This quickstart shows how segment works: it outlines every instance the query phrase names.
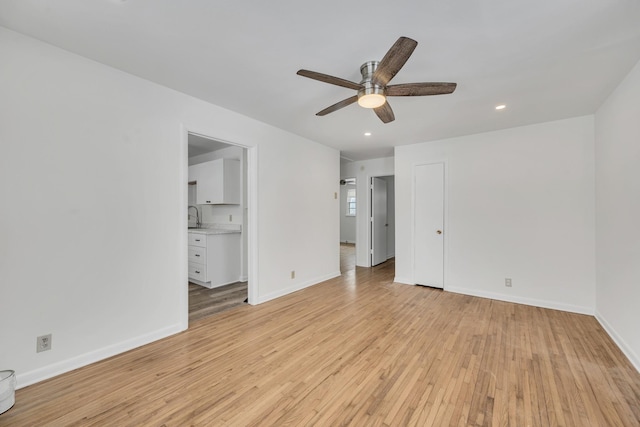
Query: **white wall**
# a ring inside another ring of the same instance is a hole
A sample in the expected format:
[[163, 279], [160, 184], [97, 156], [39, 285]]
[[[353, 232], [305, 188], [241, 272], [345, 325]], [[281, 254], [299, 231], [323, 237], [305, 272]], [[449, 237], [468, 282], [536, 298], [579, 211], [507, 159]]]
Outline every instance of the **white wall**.
[[[412, 171], [415, 164], [445, 161], [445, 290], [497, 299], [592, 314], [595, 306], [595, 290], [593, 117], [590, 116], [395, 148], [396, 208], [396, 281], [413, 284]], [[504, 287], [506, 277], [513, 279], [513, 288]]]
[[[349, 189], [355, 189], [357, 185], [353, 184], [340, 185], [340, 188], [340, 242], [349, 243], [356, 243], [356, 216], [346, 216], [347, 202], [347, 193]], [[358, 204], [358, 196], [356, 191], [356, 213], [359, 207]]]
[[633, 363], [640, 371], [640, 311], [638, 307], [640, 300], [640, 113], [640, 64], [639, 62], [595, 114], [596, 208], [596, 316]]
[[[4, 29], [0, 28], [0, 222], [0, 367], [16, 370], [20, 387], [180, 331], [187, 326], [187, 251], [186, 210], [187, 155], [186, 130], [251, 147], [249, 160], [257, 159], [258, 195], [255, 208], [257, 236], [256, 302], [264, 301], [340, 274], [337, 241], [339, 237], [338, 203], [333, 194], [339, 191], [339, 153], [335, 150], [218, 107]], [[36, 354], [36, 336], [52, 333], [53, 350]], [[290, 279], [290, 271], [296, 269], [296, 280]]]
[[367, 219], [370, 215], [370, 193], [368, 190], [368, 185], [371, 177], [389, 176], [394, 174], [394, 157], [388, 157], [362, 161], [358, 161], [342, 164], [340, 170], [341, 179], [348, 178], [356, 178], [356, 190], [358, 198], [358, 206], [356, 218], [356, 266], [369, 267], [371, 264], [368, 247], [370, 247], [368, 228], [369, 223]]

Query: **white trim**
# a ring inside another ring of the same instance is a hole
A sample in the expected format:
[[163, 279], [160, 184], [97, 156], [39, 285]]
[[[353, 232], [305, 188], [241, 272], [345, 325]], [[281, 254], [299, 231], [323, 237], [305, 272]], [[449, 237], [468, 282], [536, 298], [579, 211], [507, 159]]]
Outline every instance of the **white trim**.
[[248, 276], [248, 303], [252, 305], [258, 304], [259, 296], [259, 244], [258, 221], [259, 216], [258, 199], [259, 190], [258, 167], [259, 149], [256, 145], [255, 147], [247, 147], [247, 187], [248, 195], [247, 200], [248, 208], [247, 212], [248, 218], [247, 227], [248, 233], [248, 237], [247, 241], [248, 245], [248, 266], [247, 270]]
[[[365, 183], [366, 188], [365, 195], [365, 214], [366, 212], [365, 220], [366, 224], [365, 245], [367, 253], [366, 261], [363, 267], [367, 267], [367, 268], [372, 266], [371, 258], [372, 252], [372, 241], [371, 220], [372, 208], [371, 210], [372, 198], [372, 183], [371, 181], [373, 177], [367, 174], [365, 177]], [[356, 226], [358, 229], [358, 221], [356, 217]], [[356, 247], [358, 247], [358, 243], [356, 243]], [[361, 214], [359, 218], [362, 218]]]
[[618, 347], [629, 360], [636, 370], [640, 373], [640, 356], [634, 352], [632, 348], [625, 341], [615, 330], [608, 321], [604, 318], [600, 312], [596, 310], [594, 316], [596, 319]]
[[260, 304], [283, 296], [306, 288], [311, 286], [316, 285], [328, 280], [341, 276], [341, 272], [339, 271], [302, 282], [288, 288], [279, 290], [263, 296], [260, 296], [256, 304]]
[[178, 333], [185, 329], [180, 321], [180, 323], [115, 344], [51, 364], [35, 370], [16, 375], [18, 389], [88, 365], [131, 350]]
[[415, 285], [415, 283], [413, 279], [403, 277], [395, 276], [393, 282], [396, 283], [410, 285]]
[[180, 124], [181, 135], [180, 142], [181, 145], [180, 150], [181, 156], [180, 160], [182, 181], [184, 185], [179, 186], [181, 205], [176, 207], [178, 210], [180, 240], [182, 247], [182, 255], [178, 263], [179, 269], [181, 276], [185, 278], [184, 282], [179, 283], [180, 288], [178, 304], [180, 309], [179, 319], [181, 330], [188, 330], [189, 316], [188, 293], [188, 228], [184, 225], [188, 223], [188, 213], [184, 208], [188, 203], [188, 192], [187, 188], [188, 178], [188, 131], [184, 124]]
[[446, 291], [456, 293], [508, 302], [521, 304], [538, 307], [558, 310], [589, 315], [593, 315], [594, 311], [592, 307], [579, 306], [552, 301], [521, 297], [504, 294], [482, 291], [467, 288], [453, 287], [449, 287]]

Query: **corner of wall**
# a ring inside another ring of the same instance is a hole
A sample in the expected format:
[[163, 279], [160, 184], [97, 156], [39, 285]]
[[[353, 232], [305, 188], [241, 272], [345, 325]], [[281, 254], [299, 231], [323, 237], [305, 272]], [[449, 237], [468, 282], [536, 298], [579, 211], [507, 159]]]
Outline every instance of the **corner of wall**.
[[624, 339], [619, 335], [611, 325], [604, 317], [597, 309], [594, 316], [603, 328], [628, 359], [638, 372], [640, 372], [640, 356], [634, 352], [630, 345], [628, 345]]

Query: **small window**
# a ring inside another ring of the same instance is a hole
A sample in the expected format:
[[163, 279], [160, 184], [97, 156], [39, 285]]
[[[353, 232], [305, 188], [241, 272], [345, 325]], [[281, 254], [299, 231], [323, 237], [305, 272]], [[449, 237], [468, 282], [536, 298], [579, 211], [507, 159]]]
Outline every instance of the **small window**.
[[347, 191], [346, 206], [346, 216], [355, 216], [356, 214], [356, 190], [354, 189], [348, 189]]

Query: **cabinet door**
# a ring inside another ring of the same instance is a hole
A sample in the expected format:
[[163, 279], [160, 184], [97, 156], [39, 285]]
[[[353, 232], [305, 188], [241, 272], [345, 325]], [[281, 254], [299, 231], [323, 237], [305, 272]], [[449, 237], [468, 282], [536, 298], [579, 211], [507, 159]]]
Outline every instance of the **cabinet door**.
[[189, 181], [197, 180], [196, 193], [196, 204], [239, 204], [241, 199], [240, 194], [240, 161], [233, 159], [219, 159], [195, 165], [189, 167]]
[[240, 192], [241, 184], [240, 161], [232, 159], [224, 159], [224, 175], [223, 198], [223, 204], [240, 204], [241, 198], [241, 190]]
[[199, 166], [197, 173], [196, 202], [198, 204], [217, 204], [222, 203], [223, 197], [223, 193], [222, 189], [223, 183], [223, 164], [222, 159], [204, 163], [195, 166]]
[[188, 180], [189, 182], [198, 181], [199, 172], [201, 168], [201, 164], [196, 164], [198, 165], [193, 165], [188, 167]]

